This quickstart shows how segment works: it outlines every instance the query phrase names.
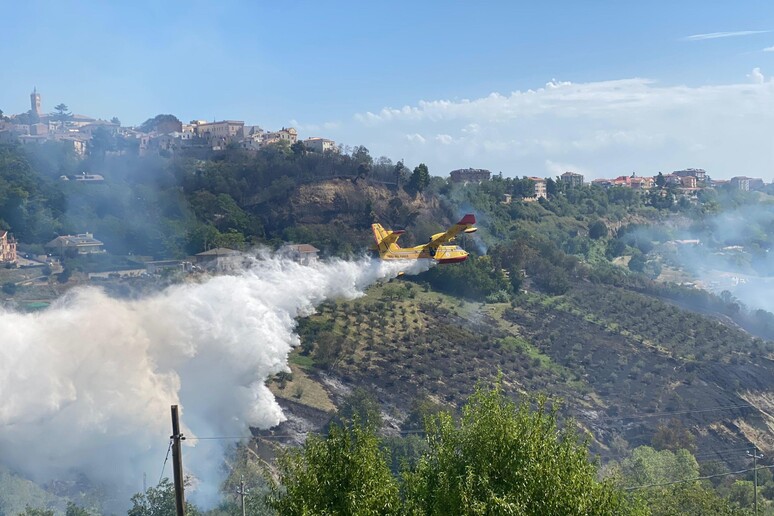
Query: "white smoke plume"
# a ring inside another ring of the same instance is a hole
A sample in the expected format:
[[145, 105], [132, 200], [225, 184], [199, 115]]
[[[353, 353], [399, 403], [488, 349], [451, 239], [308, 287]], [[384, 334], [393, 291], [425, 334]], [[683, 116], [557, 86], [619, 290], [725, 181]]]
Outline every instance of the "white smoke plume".
[[[316, 305], [329, 298], [357, 298], [367, 286], [383, 278], [394, 278], [400, 272], [417, 273], [430, 267], [428, 263], [391, 263], [368, 259], [353, 261], [334, 260], [305, 265], [263, 253], [237, 273], [212, 277], [203, 282], [177, 285], [142, 300], [117, 300], [94, 288], [76, 289], [43, 312], [30, 314], [0, 311], [0, 461], [17, 472], [40, 483], [81, 475], [115, 495], [115, 505], [127, 507], [131, 494], [141, 490], [144, 471], [151, 486], [160, 472], [171, 432], [170, 405], [179, 403], [186, 436], [249, 436], [249, 427], [270, 428], [283, 420], [282, 412], [264, 381], [271, 375], [287, 368], [287, 354], [298, 341], [295, 318], [312, 313]], [[224, 445], [204, 446], [191, 439], [186, 442], [196, 447], [184, 452], [186, 469], [200, 480], [199, 491], [211, 502], [216, 490]]]

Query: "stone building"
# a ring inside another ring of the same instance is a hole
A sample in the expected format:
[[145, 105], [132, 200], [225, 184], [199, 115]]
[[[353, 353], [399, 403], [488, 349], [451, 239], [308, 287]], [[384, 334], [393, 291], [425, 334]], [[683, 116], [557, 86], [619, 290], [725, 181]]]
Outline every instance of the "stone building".
[[0, 230], [0, 263], [15, 263], [17, 260], [16, 242], [8, 231]]

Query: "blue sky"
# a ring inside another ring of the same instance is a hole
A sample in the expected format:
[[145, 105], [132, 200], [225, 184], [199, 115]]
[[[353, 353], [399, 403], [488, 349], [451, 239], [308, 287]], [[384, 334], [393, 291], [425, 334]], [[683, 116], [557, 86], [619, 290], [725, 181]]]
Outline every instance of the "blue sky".
[[44, 111], [63, 101], [75, 112], [105, 118], [118, 116], [124, 124], [137, 124], [158, 113], [172, 113], [183, 119], [239, 119], [271, 129], [290, 124], [298, 127], [302, 137], [327, 136], [349, 145], [365, 144], [373, 154], [405, 159], [410, 166], [424, 160], [437, 175], [464, 166], [486, 167], [510, 175], [548, 175], [568, 167], [596, 177], [635, 172], [644, 174], [689, 166], [704, 167], [717, 178], [743, 172], [770, 180], [774, 172], [774, 91], [768, 75], [774, 68], [774, 26], [774, 11], [767, 2], [704, 2], [288, 2], [271, 6], [268, 2], [8, 2], [2, 8], [0, 109], [10, 114], [28, 110], [28, 94], [34, 85], [42, 92]]

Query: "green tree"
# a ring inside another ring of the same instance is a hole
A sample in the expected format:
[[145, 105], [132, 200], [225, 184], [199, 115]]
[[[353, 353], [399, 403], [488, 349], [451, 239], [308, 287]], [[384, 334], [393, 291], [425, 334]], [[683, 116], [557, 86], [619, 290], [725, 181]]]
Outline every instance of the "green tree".
[[[143, 493], [137, 493], [131, 497], [132, 506], [128, 512], [128, 516], [170, 516], [176, 513], [176, 504], [175, 499], [174, 486], [168, 478], [164, 478], [156, 487], [150, 487]], [[193, 516], [197, 516], [200, 514], [197, 508], [186, 501], [186, 514]]]
[[[743, 508], [753, 507], [755, 498], [754, 493], [754, 484], [752, 481], [744, 480], [736, 480], [728, 489], [728, 499], [732, 502]], [[759, 496], [759, 504], [760, 502], [760, 494]]]
[[302, 449], [284, 451], [277, 461], [280, 483], [272, 485], [272, 493], [269, 498], [269, 505], [281, 515], [384, 515], [400, 513], [398, 484], [391, 474], [374, 429], [355, 420], [351, 425], [332, 425], [327, 437], [310, 436]]
[[620, 465], [622, 475], [628, 485], [637, 485], [656, 484], [690, 479], [699, 476], [699, 467], [697, 461], [688, 450], [679, 450], [675, 452], [667, 450], [658, 451], [648, 446], [641, 446], [634, 449], [629, 457], [623, 460]]
[[60, 103], [54, 107], [56, 113], [53, 118], [58, 121], [63, 122], [68, 120], [72, 117], [72, 113], [68, 112], [68, 107], [65, 103]]
[[518, 406], [506, 398], [499, 381], [492, 389], [479, 388], [465, 405], [459, 425], [448, 412], [429, 418], [426, 430], [430, 450], [412, 471], [405, 473], [403, 485], [408, 514], [444, 515], [451, 514], [626, 514], [635, 511], [610, 481], [598, 481], [596, 464], [590, 462], [586, 445], [580, 442], [574, 425], [557, 426], [557, 410], [549, 407], [546, 399], [538, 399], [534, 411], [527, 401]]
[[54, 511], [49, 509], [38, 508], [34, 508], [29, 506], [27, 506], [24, 511], [17, 516], [54, 516]]
[[638, 251], [636, 251], [629, 260], [628, 264], [628, 268], [633, 271], [638, 272], [643, 272], [646, 262], [644, 255]]
[[430, 184], [430, 177], [428, 167], [424, 163], [420, 163], [414, 170], [409, 181], [409, 188], [416, 192], [422, 192]]
[[306, 150], [305, 144], [301, 141], [299, 140], [291, 145], [291, 150], [294, 156], [299, 157], [304, 155]]
[[639, 493], [640, 498], [650, 511], [651, 516], [671, 516], [681, 514], [695, 516], [741, 516], [748, 513], [737, 508], [729, 501], [720, 496], [715, 491], [696, 482], [680, 484], [659, 488], [650, 488]]
[[139, 127], [139, 131], [148, 133], [154, 131], [164, 134], [182, 130], [182, 123], [176, 116], [169, 114], [160, 114], [152, 118], [147, 120]]
[[402, 159], [395, 164], [393, 173], [394, 171], [395, 182], [398, 187], [405, 183], [407, 179], [407, 175], [406, 168]]
[[371, 167], [364, 163], [362, 163], [358, 165], [357, 170], [357, 179], [363, 179], [367, 177], [371, 172]]
[[106, 152], [116, 150], [116, 137], [103, 127], [99, 127], [92, 133], [92, 137], [88, 145], [88, 149], [89, 155], [97, 157], [104, 158]]
[[360, 145], [355, 147], [352, 152], [352, 160], [359, 165], [366, 165], [370, 168], [373, 164], [373, 159], [370, 154], [369, 150], [364, 146]]
[[348, 425], [357, 420], [362, 425], [377, 430], [382, 426], [382, 418], [380, 406], [373, 395], [363, 388], [355, 388], [351, 394], [346, 397], [334, 420], [337, 424]]
[[553, 198], [558, 194], [557, 181], [556, 181], [550, 177], [546, 179], [546, 192], [549, 198]]
[[86, 509], [79, 506], [72, 502], [68, 502], [66, 509], [65, 516], [91, 516], [90, 512]]
[[235, 230], [229, 230], [218, 235], [215, 241], [215, 246], [225, 248], [238, 250], [246, 248], [246, 241], [243, 234]]
[[655, 183], [658, 188], [663, 188], [666, 184], [666, 179], [662, 172], [659, 172], [655, 179]]
[[608, 229], [605, 223], [601, 220], [597, 220], [589, 226], [589, 237], [592, 239], [597, 240], [608, 236]]

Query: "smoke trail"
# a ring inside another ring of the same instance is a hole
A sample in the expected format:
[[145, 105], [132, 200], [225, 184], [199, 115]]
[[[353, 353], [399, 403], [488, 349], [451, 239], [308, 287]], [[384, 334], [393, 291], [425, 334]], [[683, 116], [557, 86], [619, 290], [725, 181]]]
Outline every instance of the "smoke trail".
[[[170, 432], [169, 405], [181, 404], [184, 433], [189, 436], [218, 436], [249, 435], [249, 426], [268, 428], [283, 420], [282, 412], [264, 383], [267, 377], [286, 368], [287, 354], [296, 343], [295, 318], [311, 313], [316, 305], [328, 298], [360, 296], [364, 288], [382, 278], [394, 278], [399, 272], [418, 273], [430, 266], [426, 263], [389, 263], [371, 260], [321, 262], [307, 266], [282, 258], [265, 254], [255, 258], [240, 272], [214, 277], [200, 283], [174, 286], [146, 299], [132, 301], [113, 299], [94, 287], [74, 290], [43, 313], [27, 314], [0, 311], [0, 456], [6, 465], [38, 483], [81, 475], [115, 493], [117, 506], [127, 506], [131, 494], [140, 490], [143, 471], [152, 479], [160, 470]], [[209, 448], [216, 456], [187, 452], [186, 468], [202, 481], [200, 493], [215, 494], [222, 449]]]

